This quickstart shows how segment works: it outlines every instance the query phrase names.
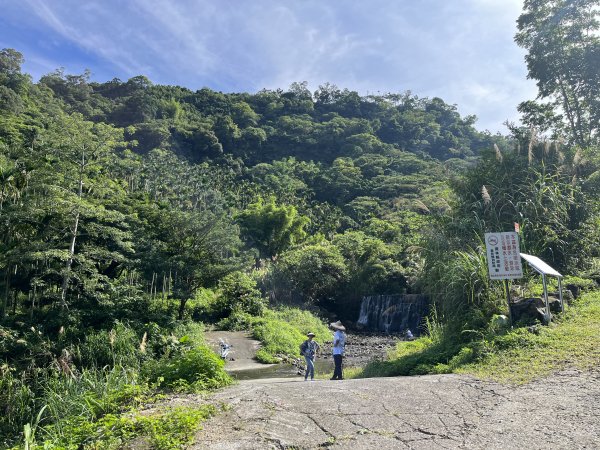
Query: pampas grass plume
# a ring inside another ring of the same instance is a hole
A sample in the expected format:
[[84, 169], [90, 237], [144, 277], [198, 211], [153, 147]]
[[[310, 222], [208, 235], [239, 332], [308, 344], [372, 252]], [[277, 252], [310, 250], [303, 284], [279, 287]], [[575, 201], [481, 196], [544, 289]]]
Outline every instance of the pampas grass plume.
[[144, 332], [141, 343], [140, 344], [140, 352], [142, 353], [146, 353], [147, 337], [147, 332]]
[[494, 142], [494, 148], [496, 156], [497, 161], [501, 163], [502, 161], [503, 163], [503, 156], [498, 146]]
[[485, 185], [483, 185], [481, 190], [482, 198], [484, 202], [485, 205], [489, 205], [491, 202], [491, 198], [487, 189]]

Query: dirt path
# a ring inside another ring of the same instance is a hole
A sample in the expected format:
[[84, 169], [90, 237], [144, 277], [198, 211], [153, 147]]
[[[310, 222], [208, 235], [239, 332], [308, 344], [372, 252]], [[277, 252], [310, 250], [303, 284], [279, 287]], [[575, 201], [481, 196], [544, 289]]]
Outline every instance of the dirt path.
[[260, 342], [251, 338], [250, 333], [245, 332], [215, 331], [205, 332], [205, 338], [208, 344], [219, 354], [219, 344], [221, 339], [232, 346], [230, 353], [226, 362], [226, 370], [231, 372], [263, 368], [271, 366], [259, 363], [254, 359], [256, 352], [260, 346]]
[[229, 405], [230, 409], [209, 420], [196, 439], [195, 449], [315, 449], [319, 448], [344, 449], [427, 449], [448, 448], [471, 449], [570, 449], [581, 448], [594, 449], [600, 447], [600, 374], [566, 371], [546, 379], [520, 387], [510, 387], [456, 375], [386, 378], [310, 382], [282, 380], [258, 380], [243, 382], [214, 394], [211, 401]]

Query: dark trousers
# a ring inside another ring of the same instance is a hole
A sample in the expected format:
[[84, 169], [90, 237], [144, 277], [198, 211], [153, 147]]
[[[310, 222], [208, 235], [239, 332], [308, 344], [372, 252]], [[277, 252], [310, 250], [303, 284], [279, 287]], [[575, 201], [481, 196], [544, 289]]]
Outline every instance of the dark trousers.
[[342, 362], [343, 356], [341, 355], [333, 355], [334, 363], [335, 364], [334, 371], [332, 379], [339, 379], [339, 380], [343, 379], [342, 370]]

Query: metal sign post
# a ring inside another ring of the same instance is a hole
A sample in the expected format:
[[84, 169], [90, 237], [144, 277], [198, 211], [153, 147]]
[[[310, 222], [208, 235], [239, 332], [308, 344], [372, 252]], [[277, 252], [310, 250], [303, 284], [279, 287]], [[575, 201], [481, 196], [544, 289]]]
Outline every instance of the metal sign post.
[[542, 274], [543, 291], [543, 295], [546, 309], [546, 323], [549, 324], [551, 320], [551, 315], [549, 306], [548, 293], [547, 282], [546, 275]]
[[504, 279], [504, 283], [506, 294], [508, 307], [509, 317], [509, 322], [512, 327], [513, 321], [513, 320], [511, 308], [511, 301], [510, 290], [509, 286], [508, 279]]
[[502, 232], [500, 233], [485, 233], [484, 239], [485, 239], [489, 273], [491, 280], [505, 280], [505, 285], [510, 321], [512, 326], [511, 300], [508, 279], [519, 279], [523, 277], [519, 245], [518, 233], [514, 232]]
[[559, 298], [561, 308], [561, 312], [564, 312], [563, 293], [562, 290], [562, 277], [558, 277]]

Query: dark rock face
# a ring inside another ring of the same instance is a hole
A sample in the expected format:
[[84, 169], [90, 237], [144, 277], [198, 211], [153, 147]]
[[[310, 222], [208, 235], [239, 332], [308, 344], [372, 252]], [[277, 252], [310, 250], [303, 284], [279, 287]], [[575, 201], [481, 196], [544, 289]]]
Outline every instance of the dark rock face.
[[580, 294], [581, 290], [581, 289], [578, 285], [574, 284], [567, 284], [566, 287], [567, 291], [571, 293], [573, 298], [578, 298]]
[[[575, 300], [578, 296], [580, 292], [581, 291], [577, 291], [577, 296], [569, 289], [564, 289], [563, 292], [563, 301], [565, 304], [569, 304]], [[552, 295], [551, 296], [559, 298], [559, 293], [557, 292], [548, 295]]]
[[427, 315], [429, 304], [426, 296], [418, 294], [407, 294], [405, 295], [390, 295], [368, 296], [364, 297], [362, 301], [360, 315], [356, 326], [366, 330], [381, 331], [386, 333], [403, 332], [410, 328], [414, 334], [418, 334], [423, 318]]
[[[544, 299], [540, 297], [528, 298], [516, 299], [510, 306], [513, 323], [532, 323], [536, 321], [543, 323], [547, 323], [548, 319], [546, 316], [546, 307]], [[557, 313], [561, 312], [560, 299], [549, 295], [548, 300], [551, 313]]]

